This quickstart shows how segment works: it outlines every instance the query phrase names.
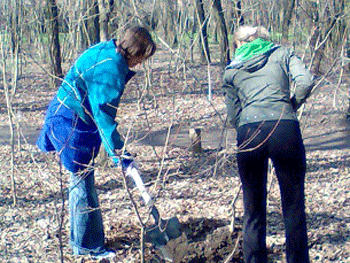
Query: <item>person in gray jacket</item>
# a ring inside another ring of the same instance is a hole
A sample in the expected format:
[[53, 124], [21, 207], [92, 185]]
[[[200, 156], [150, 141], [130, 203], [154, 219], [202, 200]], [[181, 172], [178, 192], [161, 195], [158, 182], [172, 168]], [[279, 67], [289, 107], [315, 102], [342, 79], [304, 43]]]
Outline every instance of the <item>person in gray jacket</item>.
[[[304, 184], [306, 168], [305, 150], [296, 113], [297, 109], [305, 102], [313, 87], [313, 76], [291, 49], [274, 44], [269, 41], [269, 33], [264, 27], [242, 26], [234, 33], [234, 40], [237, 47], [235, 59], [226, 67], [223, 86], [227, 108], [228, 122], [234, 126], [237, 131], [237, 144], [238, 148], [237, 159], [240, 178], [242, 183], [244, 208], [243, 241], [243, 252], [244, 262], [267, 262], [266, 235], [266, 208], [268, 160], [271, 159], [275, 169], [280, 188], [285, 229], [286, 243], [286, 257], [288, 263], [309, 263], [307, 232], [304, 196]], [[291, 81], [295, 82], [295, 90], [291, 91]]]

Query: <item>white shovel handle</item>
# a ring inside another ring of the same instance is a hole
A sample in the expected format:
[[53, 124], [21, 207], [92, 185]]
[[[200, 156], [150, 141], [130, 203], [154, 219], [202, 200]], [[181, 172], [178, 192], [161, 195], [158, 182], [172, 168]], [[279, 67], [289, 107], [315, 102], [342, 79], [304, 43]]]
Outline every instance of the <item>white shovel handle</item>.
[[149, 207], [153, 206], [153, 202], [152, 198], [148, 193], [146, 189], [138, 171], [133, 165], [129, 165], [126, 170], [126, 174], [132, 177], [135, 183], [138, 188], [143, 199], [146, 205]]

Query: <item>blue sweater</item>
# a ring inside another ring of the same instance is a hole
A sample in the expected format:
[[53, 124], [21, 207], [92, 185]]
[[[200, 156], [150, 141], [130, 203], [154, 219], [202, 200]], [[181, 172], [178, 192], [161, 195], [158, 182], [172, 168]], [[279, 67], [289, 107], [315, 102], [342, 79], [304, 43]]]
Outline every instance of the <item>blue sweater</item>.
[[116, 51], [116, 47], [113, 40], [106, 42], [102, 42], [86, 50], [77, 60], [67, 74], [57, 94], [57, 98], [59, 102], [75, 112], [87, 125], [96, 126], [98, 130], [103, 143], [109, 155], [115, 156], [115, 149], [121, 149], [124, 144], [116, 128], [118, 124], [115, 119], [119, 102], [124, 90], [126, 82], [136, 73], [129, 69], [124, 57]]

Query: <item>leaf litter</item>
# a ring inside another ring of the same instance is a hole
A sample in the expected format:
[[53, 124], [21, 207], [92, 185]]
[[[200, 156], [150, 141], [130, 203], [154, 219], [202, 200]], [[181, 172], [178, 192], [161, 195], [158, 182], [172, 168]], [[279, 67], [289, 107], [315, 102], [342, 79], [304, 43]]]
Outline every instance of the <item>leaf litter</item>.
[[[207, 86], [197, 81], [207, 79], [206, 70], [191, 68], [193, 79], [187, 76], [187, 86], [178, 83], [185, 83], [183, 75], [176, 71], [169, 71], [156, 63], [153, 75], [153, 87], [143, 88], [143, 73], [131, 81], [126, 90], [118, 112], [119, 129], [124, 136], [129, 130], [128, 150], [135, 154], [148, 189], [154, 195], [161, 214], [167, 217], [177, 216], [183, 224], [188, 243], [186, 253], [181, 262], [223, 262], [228, 259], [232, 262], [242, 262], [241, 245], [242, 219], [243, 212], [240, 185], [235, 158], [235, 138], [220, 140], [225, 114], [224, 100], [220, 88], [222, 69], [218, 66], [212, 66], [213, 94], [210, 103], [207, 98]], [[73, 257], [68, 246], [69, 226], [67, 198], [68, 175], [64, 170], [61, 175], [55, 155], [40, 153], [34, 144], [26, 143], [29, 135], [24, 133], [25, 140], [16, 146], [14, 174], [15, 173], [18, 202], [16, 207], [12, 207], [11, 174], [11, 149], [7, 142], [0, 145], [0, 251], [1, 262], [61, 262], [61, 252], [64, 262], [94, 262], [86, 257]], [[350, 141], [348, 137], [350, 124], [343, 118], [347, 105], [347, 91], [334, 95], [331, 88], [325, 84], [307, 101], [301, 122], [307, 152], [306, 205], [311, 262], [350, 262], [350, 198], [349, 187]], [[109, 162], [100, 158], [97, 163], [96, 181], [103, 217], [107, 244], [116, 250], [117, 256], [109, 262], [140, 262], [140, 242], [141, 228], [130, 200], [126, 193], [120, 168], [112, 168]], [[48, 87], [42, 76], [33, 74], [33, 78], [23, 79], [15, 99], [17, 116], [21, 127], [31, 127], [38, 132], [45, 116], [45, 107], [54, 94], [54, 89]], [[276, 180], [273, 175], [269, 180], [267, 244], [270, 262], [285, 262], [284, 254], [285, 246], [279, 191]], [[187, 132], [190, 127], [201, 127], [204, 140], [202, 153], [194, 156], [190, 150]], [[146, 223], [150, 212], [145, 208], [137, 191], [130, 182], [131, 190], [142, 218]], [[146, 243], [145, 254], [146, 262], [161, 262], [158, 251]], [[7, 123], [6, 111], [0, 110], [0, 119], [3, 124]], [[169, 145], [164, 146], [170, 126]], [[229, 224], [234, 215], [235, 225], [230, 229]], [[2, 133], [9, 127], [3, 126]], [[231, 204], [237, 195], [236, 203]]]

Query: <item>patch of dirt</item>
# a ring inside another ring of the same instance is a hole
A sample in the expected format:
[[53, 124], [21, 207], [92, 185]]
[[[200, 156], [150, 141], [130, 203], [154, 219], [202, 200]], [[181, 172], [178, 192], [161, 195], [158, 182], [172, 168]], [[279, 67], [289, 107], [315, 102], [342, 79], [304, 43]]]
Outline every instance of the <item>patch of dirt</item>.
[[227, 262], [242, 262], [241, 247], [241, 229], [235, 228], [232, 234], [229, 229], [228, 222], [205, 218], [194, 218], [185, 223], [185, 228], [189, 243], [187, 253], [182, 262], [194, 263], [207, 262], [224, 262], [228, 260]]

